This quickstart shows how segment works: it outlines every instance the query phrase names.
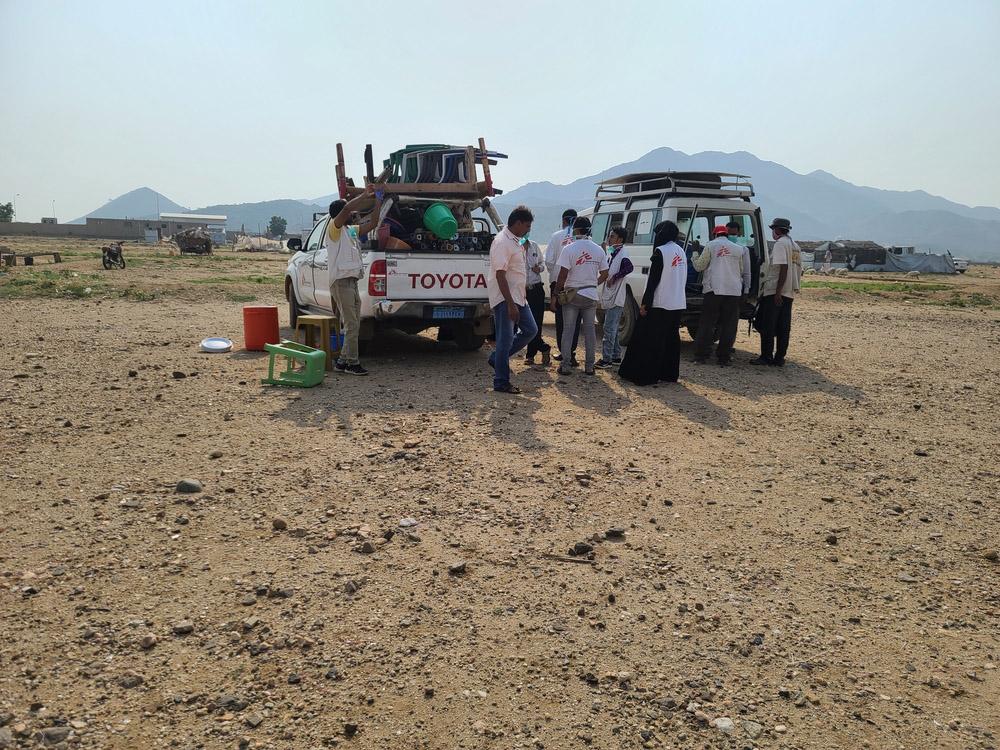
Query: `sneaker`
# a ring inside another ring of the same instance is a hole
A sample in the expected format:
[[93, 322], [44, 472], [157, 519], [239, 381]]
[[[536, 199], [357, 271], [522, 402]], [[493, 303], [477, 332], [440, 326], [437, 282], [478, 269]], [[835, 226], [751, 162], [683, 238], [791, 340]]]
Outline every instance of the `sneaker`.
[[346, 371], [347, 365], [346, 363], [338, 360], [335, 364], [334, 368], [336, 373], [342, 373]]
[[768, 358], [762, 357], [758, 357], [758, 358], [751, 360], [749, 364], [764, 366], [773, 364], [773, 360]]
[[609, 361], [602, 358], [602, 359], [596, 362], [595, 365], [596, 368], [605, 369], [612, 367], [613, 363]]
[[524, 359], [526, 365], [533, 366], [535, 363], [535, 358], [532, 354], [532, 356], [528, 356], [526, 355]]
[[621, 365], [624, 358], [618, 357], [612, 359], [611, 363], [613, 364], [611, 365]]
[[363, 367], [359, 364], [349, 364], [341, 371], [347, 374], [359, 376], [365, 376], [369, 374], [368, 370]]
[[559, 354], [557, 354], [552, 357], [555, 361], [560, 362], [564, 359], [563, 358], [560, 352]]
[[542, 352], [542, 359], [541, 364], [544, 368], [550, 366], [551, 362], [551, 358], [550, 351]]

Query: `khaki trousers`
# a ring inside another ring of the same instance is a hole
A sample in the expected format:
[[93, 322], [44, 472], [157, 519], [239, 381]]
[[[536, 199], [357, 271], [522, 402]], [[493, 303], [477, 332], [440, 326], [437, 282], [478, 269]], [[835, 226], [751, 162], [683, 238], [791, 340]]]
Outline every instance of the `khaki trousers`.
[[358, 343], [360, 324], [360, 313], [361, 303], [358, 288], [358, 279], [353, 278], [335, 280], [330, 287], [331, 299], [338, 315], [344, 338], [338, 361], [349, 365], [359, 363], [359, 348]]

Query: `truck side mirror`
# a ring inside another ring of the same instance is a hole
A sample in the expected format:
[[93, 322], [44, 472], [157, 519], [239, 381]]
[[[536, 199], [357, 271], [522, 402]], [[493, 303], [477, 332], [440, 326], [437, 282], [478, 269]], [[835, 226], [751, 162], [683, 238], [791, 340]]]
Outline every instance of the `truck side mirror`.
[[301, 251], [302, 247], [302, 242], [301, 238], [294, 237], [287, 240], [286, 247], [294, 252]]

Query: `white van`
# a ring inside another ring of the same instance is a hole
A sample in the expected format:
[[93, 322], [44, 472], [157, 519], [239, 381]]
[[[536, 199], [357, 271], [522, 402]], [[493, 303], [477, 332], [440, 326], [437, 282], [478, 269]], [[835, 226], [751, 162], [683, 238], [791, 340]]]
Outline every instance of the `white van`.
[[[653, 229], [660, 221], [669, 220], [677, 224], [681, 233], [680, 244], [688, 240], [687, 252], [689, 261], [693, 252], [700, 252], [710, 240], [713, 227], [735, 221], [742, 226], [741, 235], [734, 240], [750, 249], [752, 285], [740, 316], [749, 320], [755, 308], [762, 266], [768, 262], [768, 248], [760, 209], [750, 201], [755, 193], [748, 177], [736, 174], [707, 172], [657, 172], [632, 174], [602, 181], [597, 188], [594, 207], [580, 213], [592, 221], [592, 239], [599, 244], [605, 242], [610, 228], [623, 225], [627, 235], [626, 246], [635, 269], [626, 279], [628, 287], [625, 308], [621, 321], [620, 341], [628, 343], [638, 317], [638, 309], [646, 284], [653, 247]], [[689, 281], [687, 285], [687, 310], [681, 319], [691, 336], [695, 336], [701, 311], [702, 295], [700, 276], [689, 262]]]

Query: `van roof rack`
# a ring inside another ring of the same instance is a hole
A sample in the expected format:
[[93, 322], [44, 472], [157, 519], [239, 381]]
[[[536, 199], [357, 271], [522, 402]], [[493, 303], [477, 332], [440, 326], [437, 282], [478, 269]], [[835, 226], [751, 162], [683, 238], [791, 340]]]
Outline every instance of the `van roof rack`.
[[697, 196], [723, 198], [738, 198], [748, 201], [755, 194], [749, 176], [732, 173], [710, 172], [684, 172], [667, 171], [655, 172], [633, 173], [597, 182], [596, 201], [624, 201], [638, 197], [671, 196]]

